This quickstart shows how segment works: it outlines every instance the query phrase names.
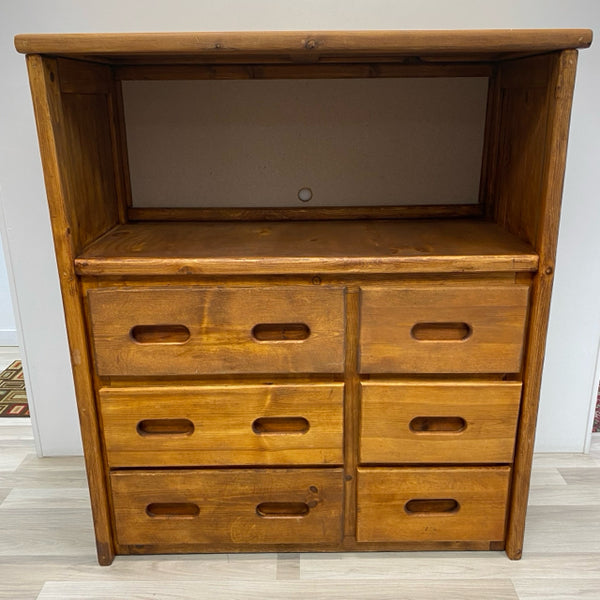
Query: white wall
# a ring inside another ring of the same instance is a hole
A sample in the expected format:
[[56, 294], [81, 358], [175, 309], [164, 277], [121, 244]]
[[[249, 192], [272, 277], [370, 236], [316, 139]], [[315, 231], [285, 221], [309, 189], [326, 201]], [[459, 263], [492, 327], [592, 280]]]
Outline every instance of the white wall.
[[[5, 258], [2, 246], [0, 244], [0, 346], [17, 346], [17, 335], [9, 284], [9, 278], [7, 270], [7, 264], [9, 261]], [[0, 208], [2, 203], [1, 196], [1, 189], [0, 192]]]
[[[101, 3], [76, 0], [3, 0], [0, 6], [0, 69], [4, 91], [0, 96], [0, 175], [7, 226], [5, 233], [10, 251], [22, 331], [27, 379], [40, 452], [47, 455], [78, 453], [80, 449], [72, 383], [68, 368], [68, 354], [57, 279], [24, 59], [12, 50], [13, 34], [25, 32], [203, 30], [257, 30], [501, 28], [590, 27], [600, 32], [600, 3], [596, 0], [503, 0], [408, 1], [396, 0], [222, 0], [216, 1], [198, 0], [105, 0]], [[600, 95], [600, 42], [581, 53], [574, 107], [557, 266], [537, 446], [542, 451], [583, 451], [586, 442], [600, 328], [598, 301], [600, 294], [600, 270], [596, 264], [600, 251], [600, 235], [596, 234], [600, 216], [600, 204], [596, 196], [600, 133], [598, 102]]]

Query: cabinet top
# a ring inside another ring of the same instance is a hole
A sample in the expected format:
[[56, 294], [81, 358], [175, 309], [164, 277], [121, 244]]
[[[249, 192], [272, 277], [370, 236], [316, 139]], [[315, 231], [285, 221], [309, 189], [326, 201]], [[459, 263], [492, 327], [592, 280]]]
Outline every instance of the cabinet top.
[[158, 62], [162, 63], [177, 62], [275, 62], [328, 60], [332, 62], [343, 62], [349, 59], [389, 59], [418, 56], [423, 59], [440, 57], [452, 61], [496, 60], [565, 49], [589, 47], [592, 40], [592, 31], [588, 29], [492, 29], [486, 30], [426, 30], [275, 32], [199, 32], [27, 34], [15, 36], [15, 48], [22, 53], [77, 57], [117, 64]]

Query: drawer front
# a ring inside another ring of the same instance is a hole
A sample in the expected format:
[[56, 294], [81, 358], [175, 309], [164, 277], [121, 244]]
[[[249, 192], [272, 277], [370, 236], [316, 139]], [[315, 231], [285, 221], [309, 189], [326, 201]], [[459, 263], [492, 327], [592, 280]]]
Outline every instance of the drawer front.
[[508, 463], [512, 462], [522, 383], [516, 382], [389, 382], [362, 382], [361, 390], [360, 460], [364, 463]]
[[528, 285], [507, 285], [502, 286], [420, 287], [387, 288], [379, 287], [366, 287], [361, 290], [360, 369], [361, 373], [512, 373], [520, 370], [528, 297]]
[[343, 383], [332, 384], [278, 385], [242, 385], [103, 389], [99, 392], [108, 462], [113, 467], [241, 465], [343, 464]]
[[340, 288], [283, 287], [261, 288], [207, 288], [191, 286], [187, 288], [153, 288], [97, 289], [88, 291], [89, 305], [97, 372], [102, 376], [186, 375], [244, 373], [326, 373], [342, 372], [344, 364], [344, 290]]
[[117, 540], [119, 544], [296, 544], [320, 542], [337, 544], [342, 538], [342, 469], [252, 470], [232, 470], [212, 470], [118, 471], [111, 474]]
[[358, 468], [358, 497], [357, 542], [424, 541], [499, 541], [504, 540], [506, 506], [510, 472], [510, 467], [455, 468]]

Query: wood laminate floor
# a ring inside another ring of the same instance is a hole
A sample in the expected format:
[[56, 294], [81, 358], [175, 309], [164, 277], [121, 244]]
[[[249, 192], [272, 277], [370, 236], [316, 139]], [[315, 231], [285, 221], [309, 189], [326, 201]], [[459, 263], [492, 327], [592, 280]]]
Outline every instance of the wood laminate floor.
[[509, 600], [600, 599], [600, 436], [595, 437], [591, 454], [540, 455], [535, 458], [523, 560], [512, 563], [502, 552], [295, 554], [266, 554], [117, 557], [111, 567], [97, 566], [83, 459], [75, 457], [37, 459], [28, 420], [0, 419], [0, 542], [0, 599], [91, 600], [257, 599], [280, 598], [287, 600], [355, 599], [460, 600], [478, 599]]

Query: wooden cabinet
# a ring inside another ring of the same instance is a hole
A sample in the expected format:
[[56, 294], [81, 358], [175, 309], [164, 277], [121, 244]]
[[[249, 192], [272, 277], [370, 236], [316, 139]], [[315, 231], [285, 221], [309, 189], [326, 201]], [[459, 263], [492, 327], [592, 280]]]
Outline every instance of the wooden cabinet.
[[27, 58], [63, 296], [100, 563], [109, 564], [117, 553], [353, 550], [505, 549], [511, 559], [521, 556], [539, 390], [556, 247], [569, 118], [578, 49], [591, 43], [589, 30], [488, 31], [278, 32], [246, 33], [20, 35], [15, 45]]

